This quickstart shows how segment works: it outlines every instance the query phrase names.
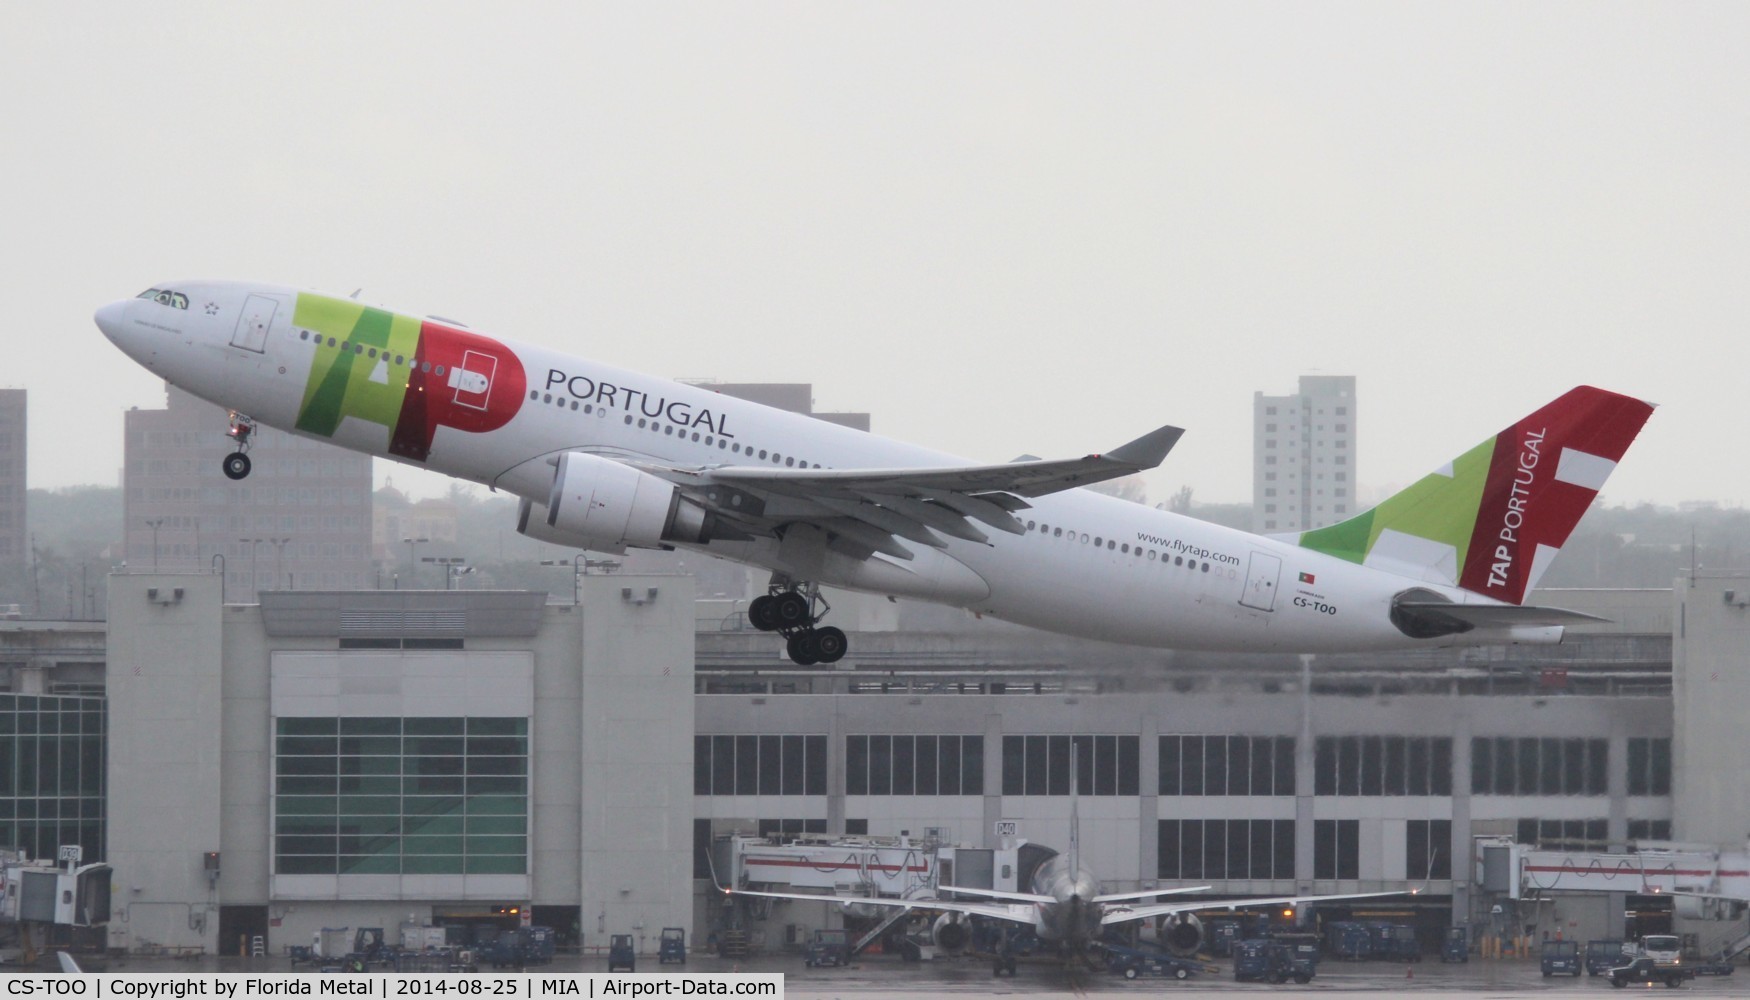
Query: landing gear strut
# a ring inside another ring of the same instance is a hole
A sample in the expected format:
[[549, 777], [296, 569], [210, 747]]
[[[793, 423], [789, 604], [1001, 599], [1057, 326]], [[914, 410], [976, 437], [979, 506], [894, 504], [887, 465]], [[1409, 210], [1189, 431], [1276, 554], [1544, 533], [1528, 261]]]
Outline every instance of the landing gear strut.
[[236, 442], [238, 450], [226, 456], [223, 460], [222, 466], [224, 474], [230, 479], [235, 481], [245, 479], [251, 471], [252, 463], [246, 453], [249, 447], [250, 439], [256, 428], [255, 422], [245, 415], [233, 410], [229, 414], [229, 426], [225, 434]]
[[796, 663], [803, 666], [836, 662], [843, 657], [848, 647], [845, 633], [833, 626], [818, 627], [818, 623], [831, 608], [819, 594], [818, 585], [810, 583], [792, 585], [787, 578], [774, 577], [767, 594], [753, 599], [748, 608], [748, 621], [761, 631], [777, 632], [787, 640], [787, 655]]

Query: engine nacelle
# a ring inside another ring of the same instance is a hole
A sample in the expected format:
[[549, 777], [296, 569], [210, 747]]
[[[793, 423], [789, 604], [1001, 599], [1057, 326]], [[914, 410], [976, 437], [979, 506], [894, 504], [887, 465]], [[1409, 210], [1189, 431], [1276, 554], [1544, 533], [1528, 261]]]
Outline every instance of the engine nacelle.
[[717, 526], [716, 515], [699, 502], [681, 493], [673, 484], [623, 464], [579, 451], [561, 454], [546, 506], [524, 501], [519, 516], [518, 532], [538, 540], [603, 551], [623, 552], [628, 547], [656, 547], [666, 543], [702, 543], [710, 541]]
[[944, 952], [957, 954], [965, 950], [970, 943], [970, 925], [960, 913], [943, 913], [932, 924], [932, 938], [938, 949]]
[[1194, 913], [1184, 912], [1162, 916], [1157, 926], [1157, 940], [1173, 954], [1180, 957], [1190, 957], [1195, 955], [1203, 943], [1204, 935], [1201, 922]]

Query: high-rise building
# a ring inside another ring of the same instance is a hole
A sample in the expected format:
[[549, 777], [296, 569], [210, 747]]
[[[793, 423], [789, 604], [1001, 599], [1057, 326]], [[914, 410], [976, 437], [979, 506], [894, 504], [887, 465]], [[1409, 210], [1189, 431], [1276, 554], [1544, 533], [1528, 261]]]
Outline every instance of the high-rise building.
[[20, 603], [23, 599], [23, 584], [28, 553], [27, 496], [27, 389], [0, 389], [0, 603]]
[[1254, 395], [1254, 530], [1268, 533], [1303, 531], [1344, 520], [1356, 513], [1356, 397], [1354, 376], [1301, 376], [1298, 394], [1285, 396]]
[[224, 567], [227, 600], [253, 602], [255, 591], [269, 589], [339, 589], [372, 587], [376, 581], [371, 559], [371, 457], [263, 426], [252, 437], [253, 472], [241, 482], [226, 479], [220, 461], [234, 446], [225, 436], [226, 410], [170, 387], [166, 410], [131, 410], [125, 414], [124, 516], [125, 559], [130, 567], [141, 571], [208, 572]]

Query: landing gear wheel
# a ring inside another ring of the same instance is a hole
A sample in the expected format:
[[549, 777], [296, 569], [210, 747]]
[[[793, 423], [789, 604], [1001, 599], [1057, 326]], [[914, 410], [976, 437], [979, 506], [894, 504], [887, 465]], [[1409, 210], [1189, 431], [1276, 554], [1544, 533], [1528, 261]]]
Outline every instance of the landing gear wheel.
[[787, 640], [787, 653], [791, 660], [801, 666], [809, 666], [820, 662], [820, 652], [817, 632], [809, 630], [795, 633]]
[[793, 590], [787, 590], [775, 595], [770, 595], [774, 603], [773, 609], [780, 628], [800, 627], [812, 624], [809, 602], [803, 595]]
[[762, 595], [753, 599], [748, 606], [747, 615], [749, 623], [758, 630], [768, 632], [777, 630], [780, 626], [777, 616], [776, 599], [770, 595]]
[[1189, 970], [1181, 966], [1175, 968], [1173, 975], [1175, 979], [1183, 980], [1189, 977]]
[[247, 455], [240, 451], [227, 455], [223, 460], [222, 467], [225, 475], [230, 479], [235, 481], [245, 479], [249, 474], [252, 467], [251, 461]]
[[1124, 978], [1133, 980], [1137, 978], [1139, 974], [1138, 969], [1134, 966], [1126, 966], [1123, 972]]
[[848, 641], [842, 630], [831, 626], [814, 629], [814, 641], [819, 663], [830, 664], [838, 661], [847, 653]]

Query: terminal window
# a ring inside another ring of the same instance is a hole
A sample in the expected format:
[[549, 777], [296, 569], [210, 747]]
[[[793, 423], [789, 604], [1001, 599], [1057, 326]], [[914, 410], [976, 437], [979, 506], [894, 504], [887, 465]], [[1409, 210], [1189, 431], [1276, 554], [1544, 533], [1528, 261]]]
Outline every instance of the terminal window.
[[1608, 740], [1600, 738], [1481, 737], [1472, 739], [1472, 795], [1576, 795], [1599, 796], [1607, 794]]
[[1157, 878], [1176, 880], [1220, 879], [1294, 879], [1295, 825], [1293, 820], [1218, 819], [1214, 820], [1158, 820]]
[[846, 795], [983, 795], [984, 744], [982, 735], [951, 735], [851, 735], [846, 737]]
[[79, 844], [87, 861], [105, 857], [105, 792], [106, 703], [103, 697], [22, 695], [0, 693], [0, 846], [20, 850], [33, 858], [55, 858], [61, 845]]
[[827, 748], [825, 735], [696, 735], [694, 754], [694, 795], [826, 795]]
[[1321, 795], [1380, 796], [1450, 796], [1452, 787], [1452, 739], [1443, 737], [1384, 736], [1347, 736], [1343, 737], [1320, 737], [1315, 741], [1314, 794]]
[[528, 866], [528, 719], [523, 717], [423, 717], [321, 718], [300, 717], [275, 719], [274, 788], [274, 874], [526, 874]]
[[1002, 795], [1065, 796], [1070, 795], [1072, 747], [1077, 763], [1076, 789], [1079, 794], [1099, 796], [1134, 796], [1140, 793], [1140, 737], [1134, 735], [1006, 736], [1002, 740]]
[[1290, 737], [1199, 735], [1164, 735], [1159, 740], [1159, 795], [1265, 796], [1295, 794], [1294, 738]]

